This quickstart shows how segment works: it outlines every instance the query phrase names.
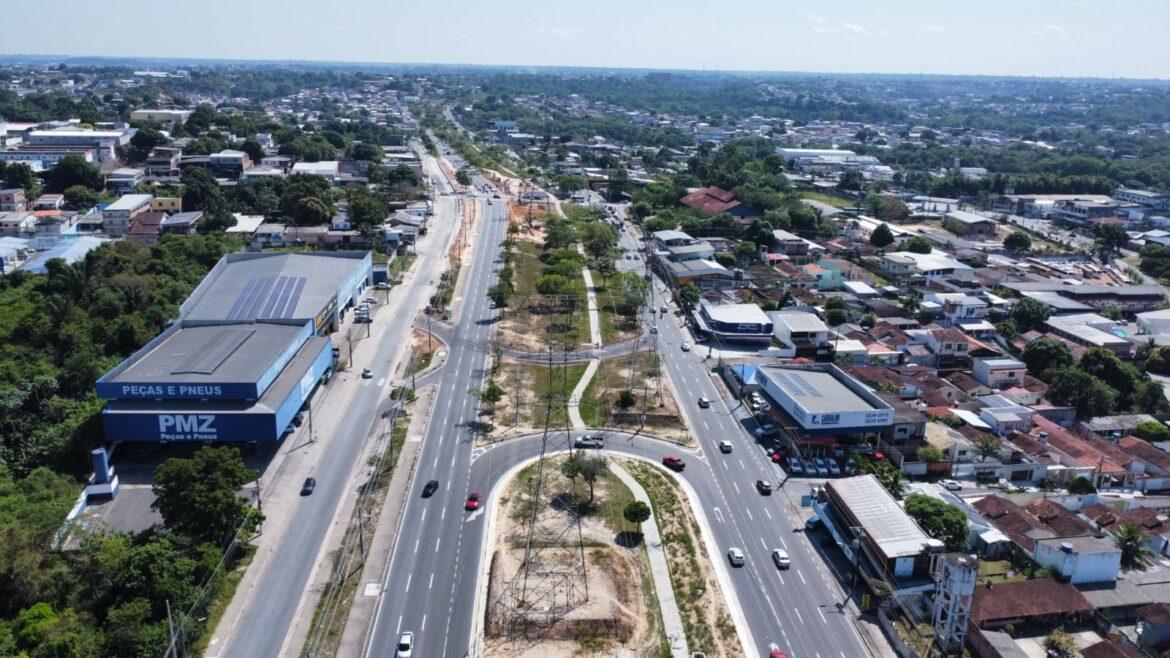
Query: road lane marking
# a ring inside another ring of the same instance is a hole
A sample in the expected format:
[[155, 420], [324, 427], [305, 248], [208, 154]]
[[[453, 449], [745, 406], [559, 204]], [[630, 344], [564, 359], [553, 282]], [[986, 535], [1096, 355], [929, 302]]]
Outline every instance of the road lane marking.
[[824, 614], [822, 610], [818, 607], [817, 609], [822, 619], [823, 623], [828, 624], [827, 619]]
[[420, 525], [424, 522], [425, 522], [427, 512], [427, 508], [424, 508], [420, 519]]
[[799, 612], [798, 608], [794, 607], [793, 606], [793, 610], [797, 617], [801, 625], [805, 624], [804, 623], [803, 619]]
[[724, 518], [721, 509], [718, 507], [714, 507], [713, 510], [714, 516], [720, 521], [718, 522], [725, 523]]
[[767, 551], [767, 545], [763, 538], [759, 538], [759, 539], [764, 550]]
[[[428, 590], [432, 589], [433, 585], [434, 573], [431, 573], [428, 584]], [[822, 619], [823, 617], [823, 612], [822, 614]]]
[[408, 579], [406, 583], [405, 590], [407, 592], [409, 592], [412, 579], [412, 574], [408, 574]]
[[742, 495], [740, 489], [739, 489], [737, 481], [733, 480], [732, 483], [736, 491], [736, 493]]
[[744, 511], [747, 515], [749, 519], [749, 520], [754, 521], [754, 518], [749, 509], [745, 507]]
[[416, 538], [416, 543], [414, 547], [414, 553], [417, 554], [419, 546], [420, 540], [422, 538]]
[[383, 386], [385, 383], [386, 379], [384, 378], [380, 378], [376, 383], [376, 384], [379, 388]]
[[764, 510], [765, 514], [770, 521], [772, 518], [770, 513], [768, 509], [765, 506]]
[[807, 582], [803, 575], [804, 574], [799, 571], [798, 570], [798, 575], [801, 579], [802, 583], [807, 585]]
[[424, 614], [420, 627], [420, 633], [425, 630], [426, 625], [427, 615]]

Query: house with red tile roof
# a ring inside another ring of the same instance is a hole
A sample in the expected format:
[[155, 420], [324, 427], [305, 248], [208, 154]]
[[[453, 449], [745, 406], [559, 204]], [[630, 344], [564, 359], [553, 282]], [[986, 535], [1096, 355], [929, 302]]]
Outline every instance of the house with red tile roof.
[[997, 629], [1009, 625], [1035, 624], [1054, 625], [1086, 619], [1093, 613], [1093, 606], [1073, 585], [1059, 582], [1051, 577], [1016, 582], [981, 585], [976, 587], [970, 614], [970, 623], [978, 629]]
[[1138, 525], [1146, 539], [1146, 545], [1155, 553], [1170, 556], [1170, 518], [1155, 509], [1147, 507], [1137, 507], [1122, 511], [1101, 503], [1096, 503], [1081, 510], [1080, 514], [1088, 519], [1100, 529], [1113, 534], [1120, 526], [1131, 523]]
[[691, 208], [708, 217], [723, 213], [727, 213], [738, 218], [748, 218], [760, 216], [760, 211], [739, 201], [734, 194], [715, 186], [709, 186], [690, 193], [681, 198], [680, 202], [684, 205]]

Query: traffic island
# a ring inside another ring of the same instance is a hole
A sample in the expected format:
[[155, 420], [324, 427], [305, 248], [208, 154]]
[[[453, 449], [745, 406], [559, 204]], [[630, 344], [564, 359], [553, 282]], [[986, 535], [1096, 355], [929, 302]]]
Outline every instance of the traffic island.
[[[667, 647], [646, 551], [634, 526], [623, 514], [635, 497], [606, 466], [604, 456], [580, 455], [576, 470], [565, 466], [570, 456], [562, 455], [547, 459], [542, 472], [544, 493], [538, 498], [533, 495], [540, 462], [525, 467], [501, 489], [489, 561], [483, 656], [534, 657], [565, 656], [660, 655]], [[531, 562], [527, 583], [522, 572], [526, 551]], [[577, 571], [583, 551], [584, 571]], [[555, 574], [556, 582], [550, 584], [548, 574]]]

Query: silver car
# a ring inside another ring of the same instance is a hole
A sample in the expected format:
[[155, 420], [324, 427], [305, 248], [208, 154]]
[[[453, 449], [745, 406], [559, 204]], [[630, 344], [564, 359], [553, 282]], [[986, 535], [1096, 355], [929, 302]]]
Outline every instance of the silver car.
[[744, 554], [738, 547], [733, 547], [728, 550], [727, 556], [730, 564], [736, 567], [741, 567], [745, 565], [746, 561]]

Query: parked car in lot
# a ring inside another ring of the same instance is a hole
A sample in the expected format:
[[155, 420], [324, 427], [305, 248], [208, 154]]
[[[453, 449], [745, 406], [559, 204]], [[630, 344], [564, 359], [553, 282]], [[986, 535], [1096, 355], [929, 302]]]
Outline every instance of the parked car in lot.
[[307, 496], [312, 494], [315, 489], [317, 482], [314, 477], [307, 477], [302, 486], [301, 492], [300, 492], [302, 496]]
[[440, 483], [436, 480], [432, 479], [427, 482], [424, 486], [421, 494], [423, 498], [427, 498], [433, 495], [437, 490]]
[[770, 435], [775, 433], [776, 429], [774, 424], [770, 423], [763, 423], [753, 431], [757, 437], [762, 437]]
[[465, 505], [465, 510], [472, 511], [479, 509], [482, 499], [482, 492], [475, 490], [468, 495]]
[[728, 440], [721, 440], [719, 443], [719, 448], [721, 453], [731, 453], [733, 449], [732, 443]]
[[816, 469], [817, 475], [823, 477], [828, 477], [830, 473], [828, 466], [826, 462], [823, 458], [815, 458], [813, 461]]
[[741, 567], [745, 565], [746, 561], [744, 553], [738, 547], [731, 547], [727, 554], [729, 562], [732, 566]]
[[698, 406], [701, 408], [709, 408], [711, 403], [709, 399], [705, 396], [700, 396], [698, 399]]
[[962, 488], [962, 484], [956, 480], [950, 479], [943, 479], [938, 481], [938, 484], [948, 491], [960, 491]]
[[805, 473], [811, 476], [817, 475], [817, 471], [814, 460], [805, 458], [803, 461], [803, 466]]
[[574, 439], [574, 448], [604, 448], [604, 437], [599, 435], [582, 435], [584, 436], [579, 436]]
[[789, 468], [788, 469], [791, 474], [803, 474], [804, 470], [801, 461], [795, 457], [790, 457], [788, 464]]
[[680, 472], [684, 470], [686, 465], [682, 458], [677, 456], [666, 456], [662, 458], [662, 464], [668, 468]]
[[786, 550], [778, 548], [772, 551], [772, 558], [778, 569], [788, 569], [791, 564], [789, 556]]
[[765, 480], [760, 479], [756, 481], [755, 485], [758, 492], [762, 495], [771, 495], [773, 489], [771, 483]]
[[826, 459], [829, 470], [831, 476], [841, 476], [841, 469], [839, 465], [835, 459]]

